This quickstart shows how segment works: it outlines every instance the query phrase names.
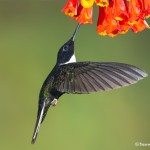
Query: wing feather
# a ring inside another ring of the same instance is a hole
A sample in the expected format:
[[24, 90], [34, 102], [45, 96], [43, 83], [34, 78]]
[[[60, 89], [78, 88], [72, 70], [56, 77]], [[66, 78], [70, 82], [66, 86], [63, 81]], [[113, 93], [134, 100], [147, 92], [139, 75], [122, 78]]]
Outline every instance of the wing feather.
[[95, 91], [91, 82], [90, 76], [87, 76], [89, 75], [84, 73], [82, 74], [84, 78], [86, 81], [86, 87], [88, 92], [86, 93], [90, 93], [90, 91], [94, 91], [93, 92]]
[[[99, 80], [105, 90], [113, 89], [112, 88], [112, 87], [109, 83], [109, 82], [106, 77], [104, 77], [102, 73], [95, 71], [97, 70], [93, 70], [90, 72], [94, 73], [92, 74], [98, 77], [98, 82]], [[94, 76], [93, 75], [93, 77], [94, 77]]]
[[117, 85], [119, 86], [123, 86], [121, 85], [125, 83], [127, 84], [131, 84], [130, 83], [126, 78], [128, 77], [122, 75], [121, 73], [117, 73], [117, 71], [112, 71], [111, 69], [101, 68], [101, 71], [105, 74], [107, 75], [105, 76], [109, 76], [109, 77], [112, 81], [113, 82]]
[[104, 63], [96, 62], [79, 62], [77, 63], [71, 63], [63, 65], [60, 66], [60, 75], [63, 80], [61, 84], [57, 85], [57, 90], [61, 92], [70, 93], [80, 93], [80, 94], [84, 93], [88, 93], [105, 91], [123, 87], [135, 83], [140, 80], [147, 76], [146, 72], [134, 66], [126, 64], [121, 63], [109, 62]]
[[103, 69], [102, 67], [101, 71], [106, 78], [107, 78], [117, 86], [122, 86], [122, 82], [120, 81], [123, 81], [129, 83], [129, 82], [119, 75], [114, 72], [110, 71], [112, 70]]
[[[91, 85], [93, 86], [94, 84], [97, 85], [98, 89], [99, 87], [99, 91], [102, 91], [100, 90], [104, 91], [105, 89], [102, 84], [102, 82], [98, 82], [102, 79], [97, 75], [95, 75], [95, 73], [90, 72], [92, 71], [91, 67], [90, 70], [83, 74], [87, 76], [87, 82], [89, 80]], [[97, 89], [96, 91], [98, 91]], [[88, 69], [89, 69], [89, 68], [88, 67]]]
[[103, 86], [102, 86], [100, 82], [99, 84], [99, 78], [97, 77], [93, 78], [95, 77], [90, 76], [88, 72], [86, 73], [84, 73], [84, 75], [86, 78], [88, 82], [90, 82], [91, 85], [94, 81], [94, 84], [96, 84], [98, 88], [97, 92], [98, 91], [104, 91], [105, 90]]

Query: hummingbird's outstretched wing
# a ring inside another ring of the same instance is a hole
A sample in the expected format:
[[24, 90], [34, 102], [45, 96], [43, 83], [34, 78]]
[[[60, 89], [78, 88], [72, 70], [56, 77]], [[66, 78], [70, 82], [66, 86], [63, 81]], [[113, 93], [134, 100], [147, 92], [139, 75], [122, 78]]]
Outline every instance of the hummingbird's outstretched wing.
[[80, 93], [80, 94], [84, 93], [88, 93], [105, 91], [123, 87], [128, 85], [133, 84], [147, 76], [147, 73], [136, 67], [131, 65], [121, 63], [109, 62], [99, 63], [101, 62], [80, 62], [76, 63], [71, 63], [63, 65], [61, 65], [61, 70], [57, 80], [62, 81], [64, 81], [56, 85], [58, 91], [68, 93]]

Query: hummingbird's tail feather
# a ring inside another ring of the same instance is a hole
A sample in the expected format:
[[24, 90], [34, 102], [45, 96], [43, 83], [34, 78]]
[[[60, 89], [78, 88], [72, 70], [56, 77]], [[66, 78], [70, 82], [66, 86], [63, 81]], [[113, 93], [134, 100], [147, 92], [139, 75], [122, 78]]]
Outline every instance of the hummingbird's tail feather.
[[31, 143], [34, 144], [36, 140], [39, 130], [41, 124], [43, 119], [43, 115], [45, 110], [45, 102], [44, 102], [41, 110], [38, 116], [37, 115], [37, 119], [34, 131]]

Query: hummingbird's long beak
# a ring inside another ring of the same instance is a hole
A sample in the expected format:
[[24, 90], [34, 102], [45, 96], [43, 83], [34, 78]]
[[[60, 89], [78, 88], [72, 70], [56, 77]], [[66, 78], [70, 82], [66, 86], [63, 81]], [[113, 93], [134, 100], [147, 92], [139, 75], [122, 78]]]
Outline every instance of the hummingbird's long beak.
[[74, 41], [77, 33], [80, 26], [79, 22], [78, 24], [72, 37], [72, 41]]

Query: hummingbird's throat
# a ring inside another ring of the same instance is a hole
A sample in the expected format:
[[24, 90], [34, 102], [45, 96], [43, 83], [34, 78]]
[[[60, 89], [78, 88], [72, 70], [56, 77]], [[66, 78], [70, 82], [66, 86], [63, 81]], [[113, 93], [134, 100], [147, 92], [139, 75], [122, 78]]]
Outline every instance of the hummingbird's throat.
[[72, 63], [76, 62], [76, 58], [74, 54], [73, 54], [70, 59], [70, 60], [65, 63], [62, 63], [62, 65]]

